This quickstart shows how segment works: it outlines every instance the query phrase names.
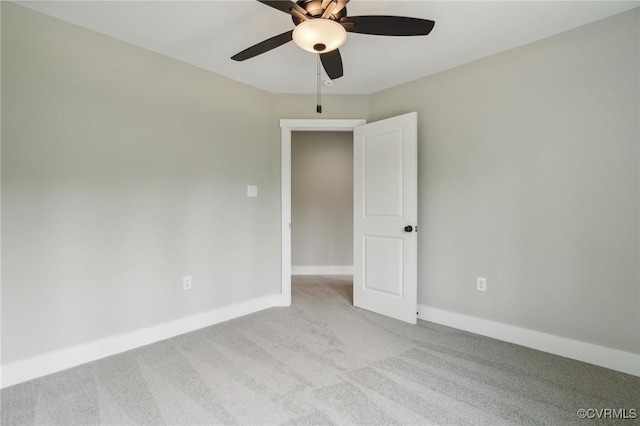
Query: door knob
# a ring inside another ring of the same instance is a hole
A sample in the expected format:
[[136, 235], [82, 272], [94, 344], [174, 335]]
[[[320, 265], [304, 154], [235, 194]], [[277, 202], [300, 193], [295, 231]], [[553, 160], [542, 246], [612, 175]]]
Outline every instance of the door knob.
[[404, 229], [405, 232], [409, 232], [408, 233], [413, 231], [413, 227], [409, 225], [410, 226], [405, 226]]

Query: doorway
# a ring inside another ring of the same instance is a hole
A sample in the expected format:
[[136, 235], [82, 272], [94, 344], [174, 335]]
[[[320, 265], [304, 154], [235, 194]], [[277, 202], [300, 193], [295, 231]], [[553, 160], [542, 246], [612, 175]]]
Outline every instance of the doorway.
[[313, 275], [317, 276], [342, 275], [353, 275], [353, 206], [354, 202], [353, 185], [354, 166], [353, 151], [353, 132], [292, 132], [292, 181], [291, 185], [292, 219], [292, 275]]
[[282, 285], [282, 304], [288, 307], [291, 303], [291, 274], [292, 270], [291, 223], [291, 150], [292, 132], [303, 132], [308, 131], [321, 132], [325, 131], [338, 132], [353, 132], [354, 128], [367, 122], [363, 119], [354, 119], [350, 120], [342, 119], [333, 120], [317, 119], [284, 119], [280, 121], [281, 127], [281, 174], [282, 232], [282, 263], [281, 267]]

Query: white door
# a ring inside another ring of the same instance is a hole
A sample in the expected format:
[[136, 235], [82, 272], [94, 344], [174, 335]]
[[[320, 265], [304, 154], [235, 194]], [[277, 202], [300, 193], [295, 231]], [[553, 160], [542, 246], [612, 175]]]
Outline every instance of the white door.
[[354, 305], [381, 314], [414, 324], [417, 320], [417, 120], [416, 112], [356, 127], [354, 131]]

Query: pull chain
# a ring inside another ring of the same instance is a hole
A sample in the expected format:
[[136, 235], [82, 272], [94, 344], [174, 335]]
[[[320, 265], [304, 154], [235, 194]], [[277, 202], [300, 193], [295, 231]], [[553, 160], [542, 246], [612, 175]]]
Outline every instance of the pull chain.
[[317, 101], [316, 112], [319, 114], [323, 113], [322, 112], [321, 97], [321, 67], [320, 54], [318, 54], [317, 57]]

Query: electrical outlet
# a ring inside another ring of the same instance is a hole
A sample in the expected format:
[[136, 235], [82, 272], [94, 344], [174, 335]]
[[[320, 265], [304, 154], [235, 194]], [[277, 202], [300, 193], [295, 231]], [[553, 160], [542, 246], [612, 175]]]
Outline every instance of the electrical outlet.
[[192, 288], [192, 277], [190, 276], [184, 276], [182, 282], [183, 290], [191, 290]]
[[477, 277], [477, 290], [479, 291], [486, 292], [487, 290], [487, 279], [483, 277]]

